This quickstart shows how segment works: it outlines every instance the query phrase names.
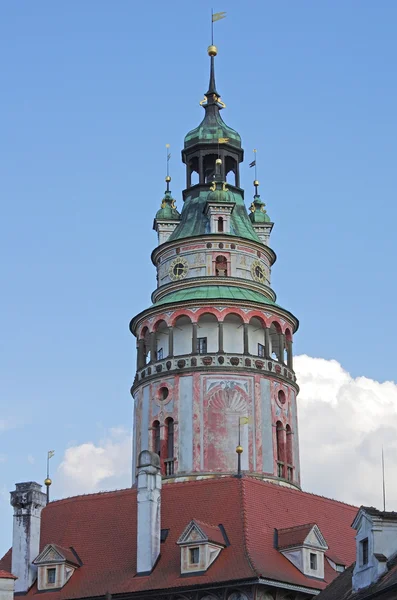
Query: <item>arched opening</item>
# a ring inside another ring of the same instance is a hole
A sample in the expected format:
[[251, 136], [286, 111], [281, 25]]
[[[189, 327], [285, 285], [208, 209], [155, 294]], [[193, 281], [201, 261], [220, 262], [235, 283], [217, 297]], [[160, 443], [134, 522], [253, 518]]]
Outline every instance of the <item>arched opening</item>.
[[192, 350], [192, 337], [193, 333], [192, 322], [188, 316], [181, 316], [177, 318], [177, 319], [173, 328], [174, 336], [174, 355], [176, 356], [186, 354], [190, 354]]
[[272, 322], [269, 330], [270, 346], [269, 351], [270, 349], [270, 357], [276, 360], [280, 361], [280, 341], [281, 329], [280, 325], [276, 322]]
[[187, 187], [190, 187], [199, 183], [199, 161], [198, 157], [193, 157], [189, 162], [187, 169]]
[[278, 399], [279, 403], [284, 404], [285, 404], [286, 400], [286, 398], [285, 394], [283, 390], [279, 390], [278, 393]]
[[223, 321], [223, 330], [224, 352], [230, 353], [243, 354], [244, 348], [244, 333], [243, 320], [239, 315], [233, 314], [228, 314]]
[[199, 173], [196, 171], [192, 171], [191, 173], [190, 186], [193, 186], [198, 184], [199, 182]]
[[174, 475], [174, 420], [171, 418], [167, 418], [165, 423], [166, 427], [166, 451], [167, 455], [164, 461], [165, 465], [165, 475]]
[[161, 360], [167, 357], [169, 353], [169, 330], [168, 326], [164, 320], [162, 320], [155, 324], [156, 340], [156, 360]]
[[226, 181], [232, 185], [237, 186], [238, 186], [237, 175], [237, 161], [233, 158], [229, 156], [227, 156], [225, 160], [225, 173]]
[[249, 353], [254, 356], [258, 356], [262, 358], [266, 358], [265, 335], [265, 325], [263, 321], [256, 317], [252, 317], [248, 325], [248, 337]]
[[160, 456], [161, 454], [161, 450], [160, 429], [160, 423], [157, 419], [153, 422], [152, 429], [152, 442], [153, 452], [154, 452]]
[[220, 255], [216, 257], [215, 264], [215, 275], [220, 277], [224, 277], [228, 275], [228, 271], [227, 260], [225, 256], [221, 255]]
[[204, 156], [203, 161], [204, 177], [205, 183], [210, 183], [214, 180], [216, 160], [219, 157], [215, 154], [211, 154]]
[[197, 353], [202, 354], [218, 352], [218, 321], [215, 315], [208, 313], [206, 313], [201, 315], [198, 321], [197, 334]]
[[291, 481], [293, 480], [293, 451], [292, 436], [292, 432], [291, 428], [288, 424], [286, 427], [286, 443], [287, 477], [288, 480]]
[[284, 431], [283, 424], [279, 421], [277, 421], [276, 426], [276, 443], [277, 449], [276, 447], [277, 455], [277, 473], [278, 477], [285, 478], [285, 462], [284, 458], [285, 454]]
[[223, 233], [224, 231], [224, 221], [223, 217], [220, 216], [218, 219], [217, 224], [217, 230], [219, 233]]

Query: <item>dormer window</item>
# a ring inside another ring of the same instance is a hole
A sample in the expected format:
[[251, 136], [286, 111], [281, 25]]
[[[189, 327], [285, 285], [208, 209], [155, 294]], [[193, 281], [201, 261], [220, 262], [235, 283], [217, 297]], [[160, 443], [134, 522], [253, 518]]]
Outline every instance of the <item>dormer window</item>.
[[72, 576], [75, 570], [81, 566], [80, 559], [72, 548], [64, 548], [54, 544], [48, 544], [33, 562], [38, 568], [38, 590], [41, 591], [62, 588], [69, 580]]
[[229, 544], [226, 536], [220, 526], [214, 526], [200, 522], [201, 521], [192, 520], [185, 529], [177, 542], [181, 549], [181, 573], [185, 575], [191, 573], [193, 574], [205, 572], [219, 555], [223, 548]]
[[328, 547], [317, 525], [312, 523], [284, 529], [276, 530], [276, 533], [278, 541], [277, 546], [280, 552], [305, 575], [322, 579], [324, 579], [324, 555]]

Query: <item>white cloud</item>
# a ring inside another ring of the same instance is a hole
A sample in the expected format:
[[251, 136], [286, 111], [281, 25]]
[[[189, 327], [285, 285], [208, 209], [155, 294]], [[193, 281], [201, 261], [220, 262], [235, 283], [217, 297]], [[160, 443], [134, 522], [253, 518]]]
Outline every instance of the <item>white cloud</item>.
[[299, 432], [301, 456], [302, 482], [305, 490], [318, 493], [356, 504], [368, 504], [382, 508], [382, 485], [381, 450], [384, 445], [386, 469], [386, 486], [387, 508], [397, 510], [397, 480], [394, 473], [394, 466], [397, 462], [397, 385], [393, 382], [381, 383], [365, 377], [352, 378], [337, 361], [310, 357], [304, 355], [295, 357], [294, 365], [301, 391], [298, 397]]
[[70, 495], [94, 492], [102, 490], [128, 487], [131, 483], [131, 434], [121, 427], [110, 429], [108, 434], [97, 444], [89, 442], [69, 447], [66, 451], [62, 462], [58, 468], [60, 479], [59, 483], [63, 495]]

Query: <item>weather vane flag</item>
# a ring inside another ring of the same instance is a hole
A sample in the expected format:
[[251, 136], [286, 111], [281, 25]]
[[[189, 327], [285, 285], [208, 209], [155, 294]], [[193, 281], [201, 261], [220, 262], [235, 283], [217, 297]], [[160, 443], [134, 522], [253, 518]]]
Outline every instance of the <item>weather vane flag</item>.
[[214, 42], [213, 27], [213, 23], [222, 19], [226, 17], [226, 12], [220, 12], [214, 13], [212, 10], [211, 15], [211, 43], [213, 46]]

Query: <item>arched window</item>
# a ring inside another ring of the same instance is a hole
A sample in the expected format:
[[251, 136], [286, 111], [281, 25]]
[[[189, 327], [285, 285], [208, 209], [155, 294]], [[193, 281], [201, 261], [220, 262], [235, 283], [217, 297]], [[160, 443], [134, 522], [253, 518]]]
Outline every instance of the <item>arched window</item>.
[[174, 475], [174, 421], [171, 417], [166, 420], [166, 425], [167, 445], [166, 443], [167, 456], [165, 460], [165, 475]]
[[218, 232], [224, 232], [224, 221], [222, 217], [219, 217], [218, 220], [218, 224], [217, 222], [218, 228]]
[[280, 325], [276, 322], [272, 322], [269, 330], [270, 344], [270, 354], [272, 359], [277, 360], [281, 362], [282, 358], [280, 351], [281, 348], [280, 343], [281, 329]]
[[153, 438], [153, 451], [159, 455], [160, 457], [161, 451], [160, 429], [160, 424], [158, 420], [157, 420], [153, 422], [152, 430]]
[[284, 456], [285, 452], [284, 441], [284, 429], [282, 424], [279, 420], [276, 424], [276, 434], [277, 456], [277, 473], [278, 477], [285, 478], [285, 465]]
[[294, 480], [293, 479], [293, 459], [292, 436], [292, 432], [291, 428], [288, 424], [286, 427], [286, 444], [287, 466], [287, 479], [290, 481]]
[[227, 276], [227, 261], [225, 256], [220, 255], [216, 257], [215, 266], [216, 276]]

